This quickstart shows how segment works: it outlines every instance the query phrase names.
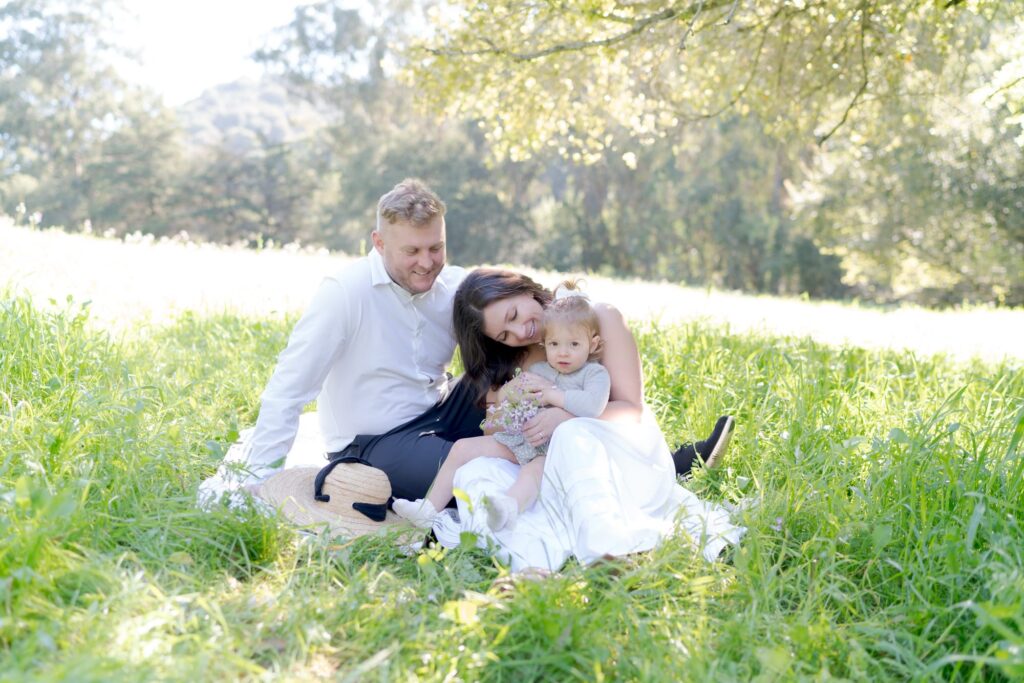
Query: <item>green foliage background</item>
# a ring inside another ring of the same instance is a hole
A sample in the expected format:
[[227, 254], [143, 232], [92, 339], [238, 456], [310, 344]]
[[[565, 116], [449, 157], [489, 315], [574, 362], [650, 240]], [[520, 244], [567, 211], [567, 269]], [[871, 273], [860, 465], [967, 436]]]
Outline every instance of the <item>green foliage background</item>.
[[0, 304], [0, 680], [180, 680], [345, 677], [362, 680], [778, 680], [1015, 680], [1024, 672], [1024, 489], [1024, 370], [1017, 361], [991, 366], [897, 353], [828, 348], [802, 339], [729, 335], [695, 324], [669, 328], [635, 326], [647, 381], [647, 397], [671, 441], [706, 432], [720, 412], [735, 413], [739, 427], [726, 465], [685, 484], [707, 500], [758, 503], [737, 516], [750, 531], [729, 561], [707, 564], [679, 537], [650, 553], [588, 568], [572, 565], [546, 581], [502, 584], [505, 571], [475, 547], [404, 554], [396, 535], [345, 542], [298, 536], [279, 520], [226, 510], [198, 512], [193, 497], [241, 426], [254, 420], [258, 396], [292, 322], [185, 315], [172, 325], [116, 341], [87, 327], [88, 309], [70, 301], [63, 310], [44, 312], [23, 298], [4, 298]]
[[[197, 512], [194, 493], [243, 426], [254, 421], [258, 398], [291, 322], [185, 315], [172, 325], [118, 341], [90, 329], [85, 306], [44, 313], [26, 299], [5, 297], [0, 302], [0, 680], [11, 680], [395, 679], [532, 680], [1015, 680], [1024, 675], [1024, 459], [1024, 371], [1016, 360], [994, 365], [818, 345], [805, 340], [724, 333], [695, 324], [665, 329], [636, 324], [650, 403], [672, 442], [708, 431], [715, 415], [733, 412], [740, 426], [725, 469], [701, 473], [685, 485], [711, 501], [758, 503], [738, 514], [750, 533], [729, 561], [707, 565], [679, 538], [651, 553], [505, 588], [505, 570], [476, 548], [403, 554], [397, 536], [340, 542], [298, 536], [278, 520], [233, 511]], [[382, 3], [361, 14], [329, 1], [304, 6], [258, 56], [277, 80], [227, 88], [177, 112], [118, 76], [107, 27], [114, 8], [98, 0], [15, 0], [0, 8], [0, 207], [21, 222], [123, 234], [136, 231], [250, 243], [303, 241], [358, 253], [366, 243], [377, 196], [407, 174], [425, 177], [448, 201], [452, 261], [514, 261], [571, 271], [590, 270], [768, 292], [926, 301], [1024, 304], [1020, 17], [1017, 3], [686, 3], [676, 6], [612, 3], [459, 3], [469, 27], [486, 9], [499, 25], [478, 32], [498, 44], [514, 32], [531, 40], [602, 39], [602, 31], [672, 9], [671, 20], [611, 50], [566, 50], [567, 61], [529, 60], [510, 66], [500, 49], [475, 59], [448, 14], [410, 3]], [[784, 59], [834, 32], [843, 49], [811, 52], [810, 69]], [[716, 118], [693, 117], [749, 79], [753, 86]], [[422, 11], [433, 24], [434, 52], [409, 50]], [[643, 69], [648, 51], [687, 72]], [[448, 111], [442, 122], [413, 105], [422, 100]], [[547, 24], [520, 20], [530, 10], [553, 12]], [[564, 92], [566, 72], [590, 88]], [[871, 86], [860, 91], [858, 70], [868, 63]]]
[[100, 1], [20, 0], [0, 9], [0, 209], [23, 223], [121, 235], [137, 232], [255, 245], [298, 241], [358, 253], [366, 248], [377, 198], [405, 175], [423, 176], [448, 200], [451, 260], [462, 263], [507, 262], [560, 270], [597, 272], [760, 292], [948, 305], [966, 302], [1024, 305], [1024, 108], [1024, 53], [1020, 2], [767, 2], [697, 1], [674, 4], [576, 1], [560, 3], [381, 0], [356, 11], [340, 0], [303, 4], [255, 56], [269, 74], [263, 82], [227, 84], [174, 111], [116, 73], [120, 48], [108, 38], [116, 8]]

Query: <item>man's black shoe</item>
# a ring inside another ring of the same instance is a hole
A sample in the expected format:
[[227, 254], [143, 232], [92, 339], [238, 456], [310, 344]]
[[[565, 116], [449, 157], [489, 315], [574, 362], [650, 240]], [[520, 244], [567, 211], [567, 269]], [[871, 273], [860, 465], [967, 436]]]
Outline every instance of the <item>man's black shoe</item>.
[[684, 444], [672, 455], [677, 475], [689, 476], [694, 466], [703, 466], [709, 469], [715, 468], [723, 459], [728, 448], [735, 422], [732, 416], [719, 417], [711, 434], [706, 440]]

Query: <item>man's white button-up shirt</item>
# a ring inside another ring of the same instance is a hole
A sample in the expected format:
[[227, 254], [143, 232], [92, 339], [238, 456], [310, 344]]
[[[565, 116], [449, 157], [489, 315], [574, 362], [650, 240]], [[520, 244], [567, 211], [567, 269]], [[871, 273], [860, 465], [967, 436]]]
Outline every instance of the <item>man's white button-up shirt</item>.
[[319, 419], [328, 453], [342, 450], [359, 434], [382, 434], [424, 413], [440, 399], [447, 387], [446, 369], [456, 348], [451, 317], [454, 292], [465, 275], [465, 269], [446, 265], [430, 290], [414, 296], [392, 281], [386, 271], [382, 256], [376, 250], [324, 280], [305, 313], [297, 323], [261, 398], [261, 407], [248, 460], [256, 468], [272, 465], [286, 455], [294, 440], [302, 407], [316, 397]]

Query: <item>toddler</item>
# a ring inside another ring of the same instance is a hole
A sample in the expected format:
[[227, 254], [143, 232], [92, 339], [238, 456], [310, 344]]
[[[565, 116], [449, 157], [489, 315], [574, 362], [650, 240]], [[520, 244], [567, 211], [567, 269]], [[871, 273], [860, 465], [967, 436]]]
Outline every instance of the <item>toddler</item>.
[[500, 457], [520, 464], [521, 468], [515, 483], [503, 494], [489, 496], [482, 501], [487, 511], [488, 526], [494, 531], [513, 527], [519, 514], [533, 504], [539, 494], [546, 446], [534, 447], [527, 443], [521, 431], [522, 425], [543, 406], [561, 407], [576, 417], [599, 417], [609, 401], [610, 378], [604, 367], [596, 361], [603, 346], [599, 333], [599, 321], [587, 298], [576, 290], [574, 283], [565, 283], [556, 290], [556, 298], [545, 311], [543, 344], [547, 361], [534, 364], [499, 390], [497, 405], [489, 409], [485, 426], [505, 428], [493, 435], [475, 438], [471, 454], [455, 458], [451, 453], [441, 467], [426, 498], [413, 501], [396, 499], [393, 504], [394, 511], [418, 526], [430, 527], [438, 513], [452, 497], [455, 470], [469, 460], [480, 457]]

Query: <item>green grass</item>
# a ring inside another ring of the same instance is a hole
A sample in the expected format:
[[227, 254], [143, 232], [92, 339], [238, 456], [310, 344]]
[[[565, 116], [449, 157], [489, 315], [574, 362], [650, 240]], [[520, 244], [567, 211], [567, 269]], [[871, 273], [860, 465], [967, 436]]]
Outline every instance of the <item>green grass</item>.
[[739, 426], [726, 468], [700, 474], [686, 486], [713, 501], [759, 500], [740, 517], [750, 531], [730, 563], [705, 564], [683, 542], [671, 542], [648, 554], [589, 569], [570, 564], [555, 578], [502, 591], [493, 582], [505, 572], [480, 550], [464, 548], [403, 557], [393, 536], [344, 543], [296, 536], [280, 521], [223, 510], [205, 514], [194, 510], [194, 493], [242, 427], [255, 419], [258, 397], [290, 329], [287, 322], [187, 315], [171, 326], [117, 342], [86, 327], [87, 311], [71, 303], [62, 312], [43, 312], [22, 298], [0, 300], [0, 680], [177, 680], [333, 678], [355, 680], [1012, 680], [1024, 676], [1024, 448], [1024, 372], [1020, 364], [957, 364], [942, 358], [830, 348], [802, 340], [725, 333], [695, 325], [637, 329], [647, 380], [646, 392], [671, 441], [706, 433], [719, 413], [734, 412]]

